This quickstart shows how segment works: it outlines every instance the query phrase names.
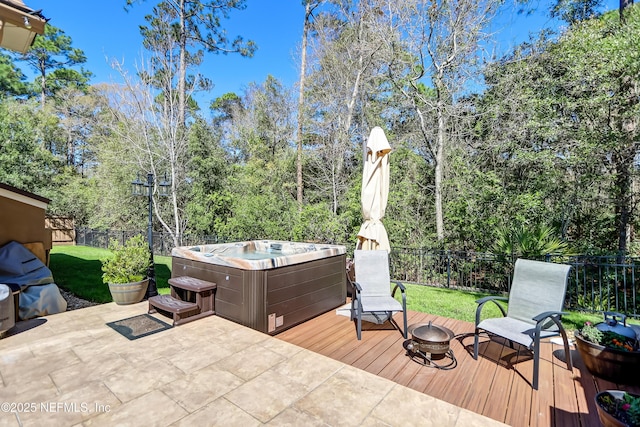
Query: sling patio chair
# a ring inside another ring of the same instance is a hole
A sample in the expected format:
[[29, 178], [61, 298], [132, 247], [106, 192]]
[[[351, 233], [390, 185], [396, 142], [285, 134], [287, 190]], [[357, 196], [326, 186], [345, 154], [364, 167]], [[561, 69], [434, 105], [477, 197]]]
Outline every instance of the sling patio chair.
[[[355, 276], [354, 288], [351, 306], [351, 320], [356, 320], [357, 328], [357, 339], [361, 340], [362, 320], [378, 324], [382, 324], [389, 320], [399, 329], [392, 316], [394, 312], [403, 312], [404, 322], [403, 337], [407, 339], [406, 289], [402, 283], [394, 281], [395, 285], [392, 292], [389, 267], [389, 253], [385, 250], [354, 250]], [[397, 289], [400, 289], [402, 296], [402, 304], [394, 298]]]
[[[567, 369], [573, 371], [567, 335], [560, 321], [562, 315], [567, 313], [561, 312], [564, 303], [569, 271], [572, 266], [522, 259], [518, 259], [515, 264], [511, 290], [508, 297], [489, 296], [478, 300], [475, 319], [474, 360], [478, 358], [479, 335], [482, 331], [505, 338], [509, 341], [512, 348], [514, 341], [530, 350], [533, 354], [534, 366], [532, 388], [538, 390], [539, 356], [540, 340], [554, 336], [561, 335], [563, 340]], [[503, 317], [485, 319], [481, 321], [481, 311], [485, 304], [490, 301], [494, 302], [501, 310]], [[497, 301], [508, 301], [508, 307], [506, 313], [504, 307]]]

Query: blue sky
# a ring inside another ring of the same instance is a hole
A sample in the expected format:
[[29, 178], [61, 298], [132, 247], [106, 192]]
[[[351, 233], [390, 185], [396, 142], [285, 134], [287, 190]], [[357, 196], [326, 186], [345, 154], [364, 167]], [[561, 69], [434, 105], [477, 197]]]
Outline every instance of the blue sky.
[[[256, 41], [258, 49], [253, 58], [244, 58], [236, 54], [222, 55], [208, 55], [199, 70], [212, 80], [216, 86], [207, 98], [213, 99], [227, 92], [239, 92], [250, 82], [263, 82], [270, 73], [286, 85], [293, 85], [297, 79], [297, 62], [294, 56], [301, 39], [304, 13], [301, 0], [247, 0], [247, 9], [235, 12], [223, 25], [231, 39], [237, 35]], [[74, 47], [82, 49], [89, 60], [84, 66], [95, 74], [91, 83], [120, 81], [120, 75], [108, 65], [111, 59], [124, 60], [127, 67], [134, 67], [136, 61], [140, 62], [142, 51], [142, 39], [139, 32], [139, 25], [145, 24], [144, 17], [157, 2], [150, 0], [133, 6], [129, 12], [124, 10], [125, 0], [23, 0], [32, 9], [42, 9], [50, 24], [59, 28], [72, 38]]]
[[[258, 49], [253, 58], [243, 58], [238, 55], [208, 55], [199, 70], [212, 80], [215, 86], [211, 93], [199, 96], [206, 103], [227, 92], [239, 93], [251, 82], [262, 83], [269, 73], [289, 87], [297, 81], [299, 61], [295, 57], [301, 39], [304, 11], [301, 0], [247, 0], [247, 9], [232, 14], [229, 20], [222, 22], [230, 38], [240, 35], [257, 43]], [[84, 50], [88, 60], [86, 67], [95, 74], [92, 83], [121, 81], [119, 75], [109, 64], [113, 58], [125, 62], [125, 66], [133, 70], [136, 61], [140, 62], [142, 47], [138, 26], [145, 23], [144, 17], [158, 1], [150, 0], [137, 4], [128, 12], [124, 10], [125, 0], [24, 0], [29, 7], [42, 10], [51, 25], [60, 28], [72, 38], [74, 46]], [[528, 34], [538, 32], [542, 27], [558, 25], [550, 20], [545, 12], [530, 16], [510, 14], [501, 16], [495, 24], [494, 30], [499, 33], [498, 39], [503, 50], [527, 38]], [[605, 0], [607, 10], [617, 8], [619, 0]], [[201, 104], [202, 109], [207, 110], [207, 104]]]

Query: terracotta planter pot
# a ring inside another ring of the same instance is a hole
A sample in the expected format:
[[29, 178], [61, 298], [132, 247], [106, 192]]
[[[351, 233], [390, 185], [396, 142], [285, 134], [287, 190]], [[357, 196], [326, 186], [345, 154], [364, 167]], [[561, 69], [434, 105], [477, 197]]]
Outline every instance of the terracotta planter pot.
[[575, 332], [576, 346], [589, 372], [596, 376], [610, 381], [615, 383], [628, 384], [636, 384], [640, 383], [640, 355], [640, 351], [629, 352], [625, 351], [612, 349], [586, 340], [582, 337], [580, 333]]
[[149, 279], [144, 279], [143, 281], [123, 284], [115, 284], [109, 283], [109, 288], [114, 302], [119, 305], [127, 305], [141, 302], [146, 293]]
[[[625, 392], [620, 390], [606, 390], [598, 393], [595, 397], [596, 408], [597, 408], [599, 418], [601, 422], [604, 427], [629, 427], [629, 425], [620, 420], [606, 410], [602, 403], [602, 398], [607, 395], [611, 395], [615, 399], [622, 399]], [[636, 395], [629, 393], [636, 397]]]

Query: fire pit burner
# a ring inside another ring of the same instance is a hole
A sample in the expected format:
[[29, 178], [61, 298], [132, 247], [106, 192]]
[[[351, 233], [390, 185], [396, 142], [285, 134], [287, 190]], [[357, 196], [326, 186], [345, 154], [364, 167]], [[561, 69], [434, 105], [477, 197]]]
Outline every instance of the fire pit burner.
[[[409, 356], [416, 362], [426, 366], [434, 367], [440, 369], [454, 369], [457, 365], [457, 361], [450, 347], [450, 341], [454, 336], [453, 332], [447, 328], [441, 326], [433, 325], [430, 320], [428, 324], [414, 324], [408, 327], [408, 331], [411, 335], [411, 339], [407, 341], [405, 347]], [[445, 358], [449, 359], [449, 363], [442, 365], [434, 362], [434, 360], [440, 360]]]

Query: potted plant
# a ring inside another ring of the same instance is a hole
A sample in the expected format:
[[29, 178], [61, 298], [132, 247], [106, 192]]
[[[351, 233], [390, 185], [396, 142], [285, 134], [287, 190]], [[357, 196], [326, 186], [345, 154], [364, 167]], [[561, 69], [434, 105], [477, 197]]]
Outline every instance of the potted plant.
[[111, 256], [101, 259], [103, 275], [103, 283], [108, 284], [113, 300], [118, 304], [123, 305], [136, 303], [142, 301], [147, 291], [148, 281], [145, 277], [147, 274], [150, 263], [149, 249], [143, 237], [139, 235], [129, 238], [123, 246], [117, 239], [110, 240], [109, 249], [112, 254]]
[[[635, 330], [626, 326], [626, 322], [618, 324], [616, 317], [624, 316], [617, 313], [607, 313], [605, 315], [605, 322], [595, 325], [588, 322], [579, 330], [575, 331], [576, 346], [589, 372], [596, 376], [616, 383], [629, 384], [640, 383], [640, 370], [636, 368], [640, 365], [640, 353]], [[606, 316], [614, 314], [615, 325]]]
[[607, 390], [597, 394], [595, 398], [599, 418], [604, 427], [625, 427], [640, 426], [640, 396], [619, 390]]

